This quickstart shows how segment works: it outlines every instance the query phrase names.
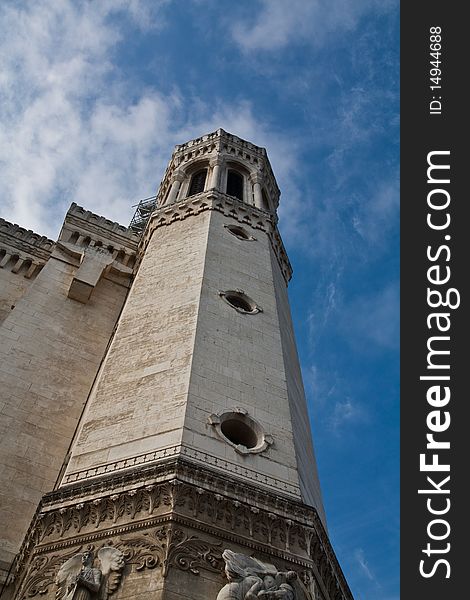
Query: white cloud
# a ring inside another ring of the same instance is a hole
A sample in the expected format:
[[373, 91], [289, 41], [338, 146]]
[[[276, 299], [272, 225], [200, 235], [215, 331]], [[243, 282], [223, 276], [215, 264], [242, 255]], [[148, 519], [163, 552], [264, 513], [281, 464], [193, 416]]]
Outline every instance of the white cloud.
[[[343, 235], [334, 203], [317, 203], [315, 224], [305, 218], [315, 199], [300, 191], [302, 175], [299, 171], [303, 142], [273, 129], [254, 112], [249, 102], [240, 100], [231, 103], [203, 102], [196, 98], [181, 97], [177, 89], [169, 96], [153, 88], [129, 89], [115, 56], [126, 41], [124, 25], [157, 29], [164, 24], [161, 8], [167, 1], [108, 0], [100, 2], [61, 0], [39, 0], [35, 3], [4, 2], [1, 9], [5, 33], [0, 45], [0, 58], [5, 66], [1, 74], [0, 145], [2, 216], [39, 232], [55, 237], [65, 210], [72, 201], [126, 224], [131, 216], [131, 204], [155, 192], [174, 145], [221, 127], [267, 148], [282, 194], [280, 213], [281, 228], [287, 244], [301, 246], [316, 254], [327, 254], [338, 271], [342, 248], [337, 238]], [[373, 212], [357, 210], [352, 225], [361, 236], [378, 230], [383, 219], [372, 223]], [[309, 3], [302, 2], [287, 12], [301, 17]], [[278, 2], [266, 9], [277, 15], [284, 10]], [[380, 206], [385, 210], [389, 196], [384, 192]]]
[[174, 145], [221, 127], [253, 142], [267, 147], [279, 182], [292, 199], [289, 214], [291, 220], [297, 218], [293, 205], [300, 194], [293, 183], [297, 161], [295, 144], [282, 133], [272, 133], [253, 112], [249, 102], [207, 104], [195, 98], [182, 100], [177, 90], [171, 95], [164, 95], [154, 88], [128, 89], [115, 56], [127, 33], [122, 28], [131, 21], [133, 27], [162, 27], [160, 7], [168, 2], [127, 0], [94, 2], [65, 0], [39, 0], [34, 3], [3, 3], [1, 10], [5, 34], [0, 44], [0, 57], [3, 63], [0, 114], [0, 146], [2, 217], [43, 234], [56, 236], [65, 211], [72, 201], [111, 219], [127, 223], [131, 216], [131, 206], [137, 199], [154, 194]]
[[336, 402], [332, 412], [328, 419], [328, 425], [332, 431], [338, 433], [338, 430], [346, 425], [355, 424], [365, 421], [366, 415], [364, 408], [358, 402], [354, 402], [349, 398], [344, 399], [346, 400]]
[[326, 372], [321, 369], [317, 364], [312, 363], [308, 366], [302, 366], [303, 377], [308, 396], [312, 398], [315, 409], [328, 409], [335, 396], [340, 393], [341, 382], [337, 373], [332, 371]]
[[[110, 76], [116, 73], [109, 56], [121, 37], [118, 26], [109, 17], [124, 10], [131, 17], [140, 21], [146, 16], [156, 18], [158, 2], [151, 14], [145, 3], [135, 1], [73, 2], [69, 0], [40, 0], [34, 3], [3, 3], [1, 9], [4, 35], [0, 44], [0, 54], [3, 65], [0, 113], [2, 124], [0, 131], [0, 161], [2, 166], [1, 197], [4, 204], [1, 216], [42, 233], [55, 235], [62, 212], [72, 201], [83, 202], [93, 209], [111, 207], [106, 212], [110, 218], [128, 217], [126, 210], [129, 199], [140, 193], [137, 177], [142, 176], [145, 183], [149, 176], [150, 164], [136, 169], [149, 145], [156, 143], [143, 133], [149, 131], [155, 133], [155, 115], [167, 116], [157, 95], [144, 96], [133, 105], [115, 104], [120, 81], [110, 85]], [[132, 146], [138, 136], [144, 137], [143, 148], [136, 151]], [[62, 207], [52, 219], [49, 206], [58, 203]], [[133, 173], [132, 177], [122, 177], [123, 173]]]
[[234, 24], [232, 31], [234, 39], [244, 51], [251, 51], [264, 50], [269, 51], [278, 50], [290, 44], [294, 44], [299, 42], [320, 45], [333, 33], [354, 29], [361, 16], [370, 9], [387, 10], [389, 6], [394, 4], [393, 0], [379, 2], [375, 0], [357, 0], [353, 2], [346, 0], [261, 0], [261, 8], [254, 17], [250, 13], [250, 19], [246, 18]]
[[374, 580], [374, 577], [370, 570], [370, 569], [365, 559], [364, 553], [363, 549], [359, 548], [354, 551], [354, 555], [356, 560], [359, 564], [363, 572], [364, 572], [368, 579], [373, 580]]
[[376, 577], [372, 571], [365, 557], [364, 549], [360, 548], [356, 548], [354, 552], [354, 557], [359, 566], [361, 570], [370, 581], [373, 582], [378, 589], [382, 589]]

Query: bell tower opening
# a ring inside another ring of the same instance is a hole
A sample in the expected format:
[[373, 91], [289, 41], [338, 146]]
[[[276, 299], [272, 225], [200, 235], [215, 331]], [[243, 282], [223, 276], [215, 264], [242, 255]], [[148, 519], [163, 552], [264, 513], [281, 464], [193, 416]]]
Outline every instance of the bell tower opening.
[[243, 201], [243, 193], [244, 181], [243, 176], [239, 172], [229, 168], [227, 175], [227, 189], [226, 191], [227, 195], [233, 196]]
[[204, 191], [207, 174], [207, 169], [205, 168], [199, 170], [192, 175], [188, 196], [192, 196]]

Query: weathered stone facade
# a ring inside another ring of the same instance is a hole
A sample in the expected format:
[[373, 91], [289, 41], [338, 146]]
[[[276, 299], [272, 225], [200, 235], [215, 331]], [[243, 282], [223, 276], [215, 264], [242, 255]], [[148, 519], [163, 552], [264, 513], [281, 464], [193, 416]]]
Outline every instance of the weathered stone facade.
[[[25, 600], [39, 596], [71, 600], [142, 598], [232, 598], [343, 600], [353, 598], [329, 544], [287, 294], [291, 268], [277, 228], [278, 189], [265, 150], [220, 130], [176, 148], [156, 198], [156, 206], [141, 236], [72, 204], [57, 243], [40, 239], [44, 268], [29, 287], [9, 289], [6, 305], [15, 304], [0, 328], [0, 339], [5, 340], [3, 375], [5, 430], [1, 493], [6, 524], [2, 552], [6, 596]], [[6, 232], [14, 232], [5, 253], [11, 258], [18, 227], [5, 224]], [[40, 250], [33, 249], [22, 259], [33, 261]], [[21, 230], [23, 238], [35, 235]]]
[[[4, 267], [0, 272], [4, 296], [1, 309], [6, 316], [0, 327], [0, 522], [0, 567], [6, 572], [19, 549], [32, 517], [43, 494], [53, 489], [71, 443], [76, 427], [128, 291], [139, 239], [124, 227], [72, 205], [66, 217], [57, 243], [5, 222], [1, 224], [0, 248], [4, 251]], [[70, 298], [81, 267], [88, 262], [95, 263], [94, 254], [115, 258], [103, 273], [87, 304]], [[35, 269], [30, 279], [8, 266], [29, 258]], [[27, 280], [29, 285], [15, 284], [19, 280]]]

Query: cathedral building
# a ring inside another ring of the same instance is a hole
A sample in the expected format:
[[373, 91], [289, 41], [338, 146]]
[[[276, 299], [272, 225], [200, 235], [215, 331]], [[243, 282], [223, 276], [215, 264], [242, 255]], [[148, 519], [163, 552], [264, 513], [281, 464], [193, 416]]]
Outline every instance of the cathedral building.
[[100, 600], [113, 599], [172, 600], [353, 600], [329, 540], [287, 294], [292, 270], [276, 224], [280, 193], [265, 150], [220, 129], [175, 148], [156, 197], [140, 204], [129, 228], [72, 203], [56, 242], [5, 221], [0, 221], [0, 581], [4, 600]]

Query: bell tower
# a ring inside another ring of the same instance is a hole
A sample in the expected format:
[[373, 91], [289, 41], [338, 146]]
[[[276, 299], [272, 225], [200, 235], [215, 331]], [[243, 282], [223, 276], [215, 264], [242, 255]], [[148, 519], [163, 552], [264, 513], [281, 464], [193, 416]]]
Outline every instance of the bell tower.
[[93, 384], [54, 490], [44, 496], [16, 562], [16, 597], [24, 599], [36, 596], [89, 599], [105, 595], [121, 598], [204, 599], [245, 598], [245, 594], [302, 600], [352, 600], [351, 594], [329, 542], [287, 294], [291, 268], [276, 223], [280, 193], [265, 150], [220, 130], [176, 147], [159, 188], [154, 209], [140, 239], [132, 284]]

